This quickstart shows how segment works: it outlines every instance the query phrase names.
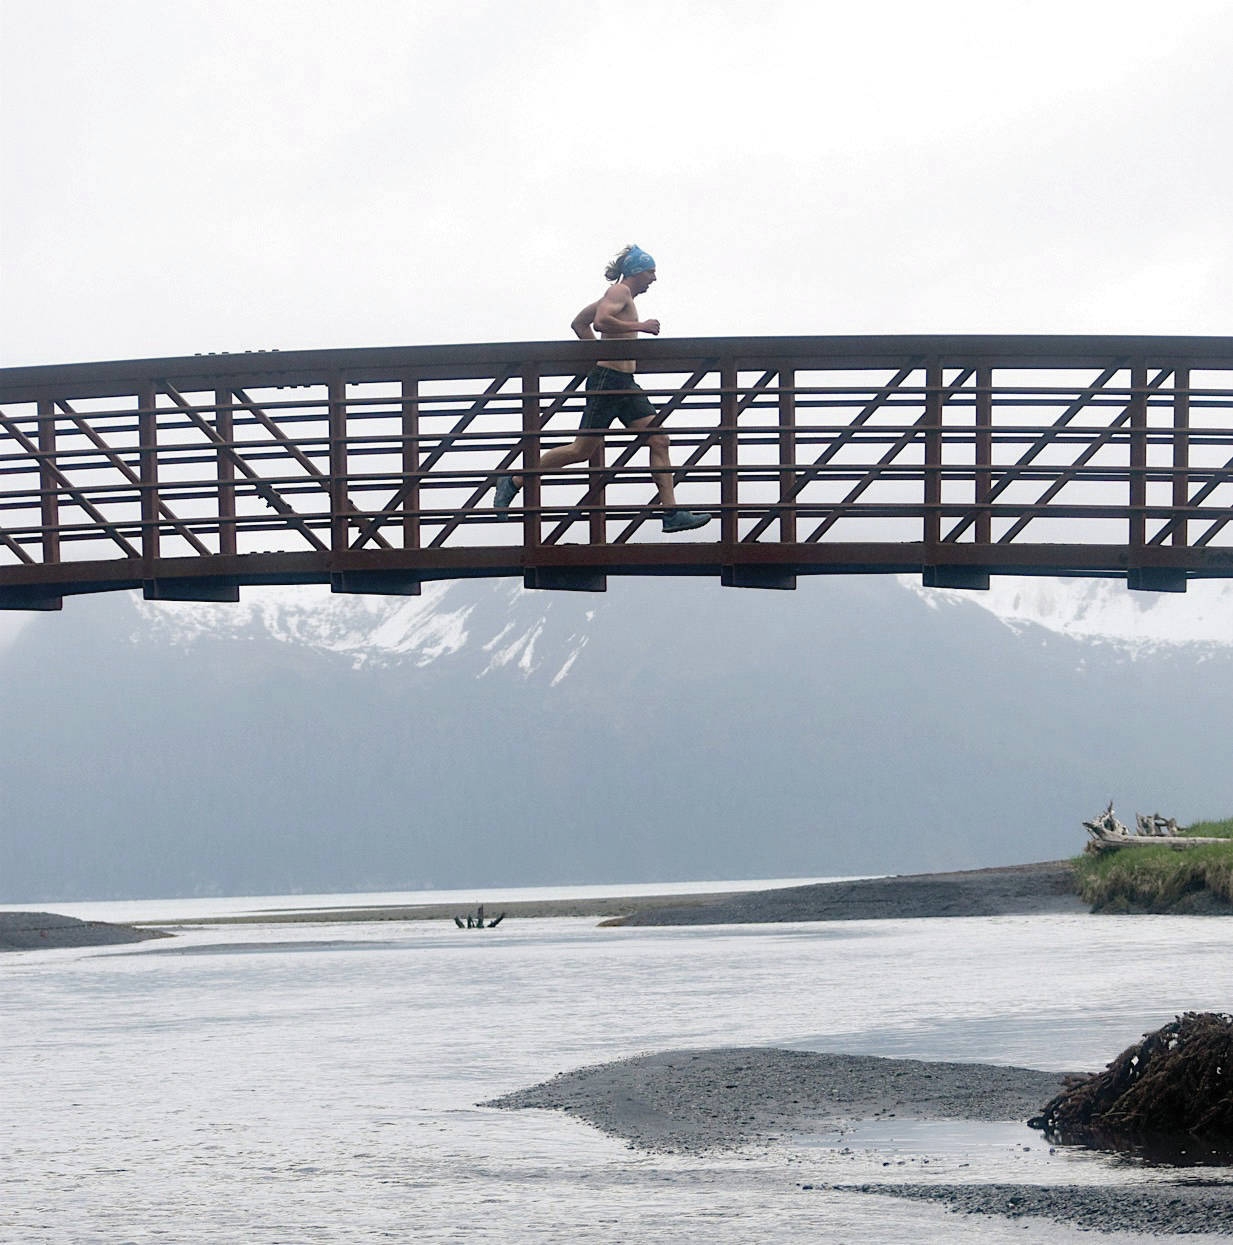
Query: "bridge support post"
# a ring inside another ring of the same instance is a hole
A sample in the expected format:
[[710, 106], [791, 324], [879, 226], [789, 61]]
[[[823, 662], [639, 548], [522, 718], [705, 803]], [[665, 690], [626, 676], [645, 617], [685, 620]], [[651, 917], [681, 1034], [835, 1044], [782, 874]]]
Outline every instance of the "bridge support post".
[[234, 458], [234, 398], [229, 388], [216, 388], [215, 395], [214, 429], [218, 439], [216, 454], [216, 471], [218, 486], [219, 532], [219, 552], [224, 555], [235, 555], [237, 550], [236, 497], [236, 470]]
[[922, 569], [922, 584], [926, 587], [976, 590], [981, 591], [990, 589], [990, 572], [982, 567], [951, 566], [927, 566]]
[[1187, 574], [1185, 570], [1171, 567], [1139, 567], [1130, 569], [1127, 573], [1127, 589], [1141, 591], [1185, 593], [1187, 586]]
[[732, 546], [738, 539], [738, 397], [737, 393], [738, 377], [735, 363], [730, 360], [723, 362], [720, 369], [720, 455], [721, 459], [720, 498], [721, 502], [720, 531], [721, 542]]
[[797, 577], [795, 571], [790, 568], [772, 565], [746, 564], [723, 566], [720, 570], [720, 584], [727, 587], [785, 590], [795, 590], [797, 586]]
[[182, 580], [159, 578], [145, 579], [142, 586], [143, 599], [155, 601], [174, 601], [236, 603], [241, 599], [238, 580], [231, 576], [212, 576]]
[[584, 567], [540, 567], [524, 568], [523, 585], [528, 589], [604, 592], [607, 586], [607, 577], [603, 571]]
[[138, 432], [139, 450], [141, 538], [142, 557], [148, 574], [152, 574], [153, 568], [159, 557], [157, 431], [156, 392], [153, 384], [143, 383], [138, 390]]
[[541, 543], [541, 529], [542, 483], [539, 471], [542, 423], [538, 392], [540, 381], [539, 370], [533, 366], [526, 366], [521, 371], [522, 397], [523, 464], [523, 497], [524, 503], [523, 544], [528, 549], [538, 548]]
[[60, 611], [63, 607], [63, 598], [58, 595], [51, 595], [37, 586], [0, 586], [0, 610], [51, 611]]
[[55, 409], [51, 399], [41, 398], [38, 402], [38, 445], [41, 457], [39, 462], [43, 562], [56, 563], [60, 562], [59, 503], [58, 487], [53, 469], [56, 451], [56, 434]]
[[403, 548], [418, 549], [421, 542], [420, 517], [420, 452], [419, 385], [418, 377], [405, 377], [401, 385], [402, 407], [402, 463], [403, 483], [406, 493], [403, 503]]
[[331, 573], [330, 578], [331, 593], [342, 593], [405, 596], [417, 596], [421, 594], [422, 579], [418, 576], [404, 571], [366, 570], [345, 570]]
[[795, 500], [798, 490], [798, 477], [794, 468], [797, 460], [795, 369], [786, 368], [780, 370], [778, 378], [780, 391], [778, 400], [779, 438], [780, 540], [787, 545], [797, 541], [797, 517]]
[[349, 538], [349, 520], [347, 510], [347, 439], [346, 382], [339, 373], [332, 373], [328, 381], [329, 470], [329, 493], [331, 509], [331, 549], [336, 553], [347, 549]]
[[1179, 368], [1174, 371], [1173, 443], [1172, 447], [1173, 459], [1172, 502], [1174, 508], [1172, 538], [1173, 546], [1184, 547], [1188, 544], [1188, 521], [1186, 511], [1189, 501], [1189, 476], [1190, 368]]
[[[992, 539], [990, 500], [992, 493], [992, 398], [993, 376], [992, 368], [986, 365], [976, 369], [975, 420], [975, 452], [974, 499], [977, 508], [974, 529], [975, 542], [988, 545]], [[987, 579], [984, 587], [988, 587]]]
[[1146, 542], [1146, 477], [1148, 453], [1147, 440], [1147, 402], [1148, 382], [1146, 360], [1135, 360], [1131, 370], [1129, 473], [1129, 526], [1128, 541], [1133, 559], [1136, 550], [1142, 550]]
[[926, 369], [925, 424], [924, 430], [923, 539], [927, 547], [937, 546], [941, 537], [941, 491], [943, 396], [943, 372], [940, 360], [930, 359]]

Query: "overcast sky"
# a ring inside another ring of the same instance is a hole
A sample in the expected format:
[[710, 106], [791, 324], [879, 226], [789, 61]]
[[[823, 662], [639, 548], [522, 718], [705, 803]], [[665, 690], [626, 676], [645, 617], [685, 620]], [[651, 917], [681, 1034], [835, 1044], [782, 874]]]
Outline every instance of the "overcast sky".
[[[882, 332], [1230, 332], [1233, 6], [1213, 0], [1034, 0], [851, 3], [627, 0], [617, 5], [449, 0], [0, 0], [0, 366], [218, 351], [565, 338], [574, 311], [601, 292], [604, 261], [629, 240], [655, 254], [661, 279], [642, 304], [673, 335]], [[0, 619], [0, 643], [28, 616]]]
[[1215, 0], [1108, 0], [891, 3], [761, 2], [486, 3], [368, 0], [3, 0], [0, 365], [237, 350], [567, 337], [571, 314], [601, 291], [604, 260], [631, 239], [657, 256], [660, 281], [645, 302], [670, 335], [940, 331], [1225, 333], [1229, 331], [1233, 7]]

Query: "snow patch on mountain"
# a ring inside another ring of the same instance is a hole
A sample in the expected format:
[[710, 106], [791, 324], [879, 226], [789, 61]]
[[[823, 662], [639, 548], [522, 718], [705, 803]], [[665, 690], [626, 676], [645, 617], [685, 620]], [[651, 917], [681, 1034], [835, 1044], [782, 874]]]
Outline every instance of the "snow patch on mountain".
[[903, 576], [900, 581], [934, 608], [967, 601], [988, 611], [1014, 630], [1032, 624], [1072, 638], [1112, 642], [1131, 649], [1184, 645], [1233, 646], [1233, 582], [1222, 580], [1192, 580], [1184, 594], [1131, 592], [1121, 580], [1073, 579], [995, 576], [987, 592], [923, 588], [915, 577]]
[[387, 597], [334, 594], [319, 586], [246, 589], [240, 603], [223, 605], [138, 601], [142, 638], [154, 637], [176, 646], [189, 646], [205, 638], [262, 634], [283, 643], [347, 655], [358, 668], [373, 659], [401, 657], [423, 665], [464, 648], [468, 639], [467, 620], [474, 606], [451, 607], [446, 600], [451, 585], [431, 584], [420, 597]]
[[207, 639], [266, 637], [287, 645], [343, 655], [357, 668], [407, 662], [422, 667], [468, 650], [489, 655], [478, 676], [507, 668], [526, 678], [543, 670], [554, 686], [566, 676], [587, 640], [574, 626], [564, 643], [548, 642], [551, 606], [540, 594], [526, 594], [518, 583], [476, 584], [473, 580], [426, 583], [419, 597], [335, 594], [322, 586], [246, 588], [238, 605], [134, 601], [140, 621], [132, 636], [134, 642], [154, 640], [185, 648]]

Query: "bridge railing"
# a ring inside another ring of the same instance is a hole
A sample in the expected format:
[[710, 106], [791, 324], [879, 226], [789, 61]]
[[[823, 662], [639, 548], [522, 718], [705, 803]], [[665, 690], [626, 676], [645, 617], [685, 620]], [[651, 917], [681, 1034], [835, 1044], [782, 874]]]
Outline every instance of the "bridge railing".
[[[583, 413], [585, 374], [613, 345], [569, 342], [242, 354], [0, 370], [0, 606], [55, 609], [65, 593], [140, 587], [153, 598], [235, 599], [242, 583], [329, 582], [338, 590], [414, 592], [425, 578], [520, 573], [531, 586], [601, 588], [607, 573], [718, 574], [731, 585], [791, 587], [798, 573], [920, 571], [934, 585], [984, 587], [991, 573], [1118, 574], [1137, 587], [1180, 590], [1191, 575], [1233, 575], [1233, 340], [1222, 338], [831, 337], [641, 341], [624, 345], [670, 439], [679, 504], [714, 515], [711, 525], [681, 538], [663, 535], [644, 437], [617, 427], [597, 439], [588, 465], [543, 472], [541, 452], [573, 438]], [[492, 510], [492, 487], [503, 474], [517, 471], [526, 483], [508, 517]]]

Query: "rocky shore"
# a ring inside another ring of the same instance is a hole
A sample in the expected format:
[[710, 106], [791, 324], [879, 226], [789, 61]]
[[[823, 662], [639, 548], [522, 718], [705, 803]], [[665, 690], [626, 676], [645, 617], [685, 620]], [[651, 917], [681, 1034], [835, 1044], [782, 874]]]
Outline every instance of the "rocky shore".
[[170, 936], [162, 931], [97, 921], [85, 921], [57, 914], [42, 912], [0, 912], [0, 952], [41, 949], [86, 947], [90, 946], [131, 943]]

